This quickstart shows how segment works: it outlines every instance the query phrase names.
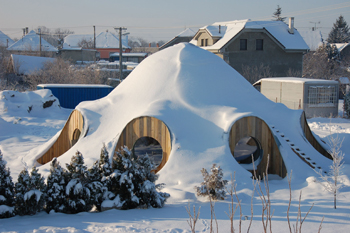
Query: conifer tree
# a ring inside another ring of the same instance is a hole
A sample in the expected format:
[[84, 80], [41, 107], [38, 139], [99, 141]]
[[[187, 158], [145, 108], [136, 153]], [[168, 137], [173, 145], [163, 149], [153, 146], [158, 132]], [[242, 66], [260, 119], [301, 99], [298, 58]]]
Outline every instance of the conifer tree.
[[67, 204], [66, 202], [67, 213], [76, 213], [90, 210], [91, 208], [90, 195], [90, 191], [87, 187], [89, 177], [87, 173], [87, 169], [84, 163], [84, 159], [82, 154], [78, 150], [75, 155], [71, 159], [70, 164], [66, 164], [67, 170], [68, 170], [67, 177], [69, 181], [66, 187], [66, 198]]
[[347, 23], [342, 15], [339, 16], [339, 17], [333, 25], [333, 26], [328, 36], [328, 37], [327, 41], [330, 43], [347, 43], [350, 41], [350, 37], [349, 28], [347, 24]]
[[108, 179], [106, 179], [112, 172], [112, 165], [109, 156], [109, 154], [105, 146], [105, 144], [103, 144], [103, 146], [101, 150], [100, 157], [98, 165], [102, 183], [107, 186], [109, 185], [108, 182], [109, 182]]
[[102, 184], [101, 179], [101, 175], [99, 167], [99, 161], [97, 160], [93, 165], [92, 167], [88, 169], [89, 182], [86, 186], [90, 191], [90, 201], [91, 205], [95, 205], [98, 210], [100, 211], [101, 209], [101, 205], [104, 199], [104, 195], [107, 191], [107, 187]]
[[282, 11], [281, 7], [278, 5], [277, 4], [277, 8], [275, 12], [274, 12], [272, 17], [274, 18], [273, 21], [280, 21], [284, 22], [286, 18], [287, 17], [281, 17]]
[[54, 158], [51, 163], [50, 166], [50, 173], [47, 179], [47, 194], [46, 211], [49, 213], [52, 209], [56, 212], [66, 212], [65, 201], [66, 200], [65, 193], [66, 183], [65, 176], [65, 172], [63, 168], [62, 168], [57, 160], [57, 158]]
[[10, 170], [6, 168], [6, 161], [3, 160], [3, 156], [1, 150], [0, 151], [0, 218], [4, 218], [11, 217], [15, 215], [14, 210], [15, 201], [14, 198], [14, 184], [10, 175]]
[[154, 184], [158, 177], [153, 171], [154, 166], [147, 155], [138, 157], [135, 157], [133, 153], [126, 147], [124, 147], [116, 153], [113, 162], [113, 173], [106, 179], [110, 180], [112, 189], [110, 191], [114, 193], [115, 195], [114, 203], [116, 208], [127, 209], [135, 208], [141, 206], [159, 208], [163, 207], [166, 200], [170, 194], [159, 192], [156, 190], [161, 188], [163, 184], [157, 185]]
[[30, 176], [26, 168], [19, 173], [18, 181], [15, 185], [15, 189], [16, 195], [15, 194], [16, 206], [16, 213], [20, 215], [33, 215], [38, 212], [42, 211], [45, 203], [45, 196], [46, 186], [44, 182], [44, 178], [42, 177], [37, 168], [33, 167]]

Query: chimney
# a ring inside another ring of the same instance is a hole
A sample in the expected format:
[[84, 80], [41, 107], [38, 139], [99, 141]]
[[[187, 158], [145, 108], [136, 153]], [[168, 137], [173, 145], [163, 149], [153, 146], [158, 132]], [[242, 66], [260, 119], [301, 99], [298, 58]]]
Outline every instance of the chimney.
[[290, 17], [289, 20], [289, 29], [288, 30], [290, 34], [294, 34], [294, 17]]
[[26, 33], [27, 35], [29, 30], [27, 26], [25, 29], [26, 31]]
[[149, 43], [149, 47], [151, 47], [151, 43]]
[[157, 42], [156, 47], [159, 48], [159, 43], [158, 44]]
[[221, 25], [219, 25], [219, 35], [221, 32]]

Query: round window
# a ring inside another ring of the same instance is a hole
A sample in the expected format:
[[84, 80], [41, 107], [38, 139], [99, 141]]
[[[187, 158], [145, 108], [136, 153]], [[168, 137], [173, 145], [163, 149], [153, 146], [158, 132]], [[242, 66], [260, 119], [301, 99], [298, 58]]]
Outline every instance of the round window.
[[252, 164], [254, 160], [254, 166], [256, 167], [261, 161], [263, 153], [263, 151], [259, 142], [253, 137], [248, 136], [243, 138], [238, 141], [235, 147], [233, 155], [237, 162], [239, 162], [241, 165], [246, 164]]
[[151, 137], [142, 137], [137, 140], [136, 141], [134, 145], [133, 150], [135, 156], [139, 156], [147, 154], [153, 161], [155, 165], [155, 167], [157, 167], [161, 164], [163, 157], [163, 153], [162, 148], [159, 142], [153, 138]]

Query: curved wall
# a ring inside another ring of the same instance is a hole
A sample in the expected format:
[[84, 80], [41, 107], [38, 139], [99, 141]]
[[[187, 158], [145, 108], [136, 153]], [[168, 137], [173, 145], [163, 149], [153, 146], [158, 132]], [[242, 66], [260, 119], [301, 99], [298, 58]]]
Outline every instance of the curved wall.
[[77, 110], [73, 110], [68, 119], [61, 132], [59, 136], [52, 146], [51, 146], [49, 150], [44, 153], [37, 161], [38, 163], [43, 164], [50, 162], [54, 157], [58, 157], [70, 149], [74, 144], [77, 140], [74, 136], [74, 131], [75, 133], [77, 129], [81, 132], [83, 132], [84, 122], [84, 120], [82, 114]]
[[278, 145], [270, 129], [266, 123], [262, 119], [252, 116], [248, 117], [244, 117], [235, 122], [231, 128], [229, 136], [229, 144], [231, 151], [232, 155], [233, 155], [235, 147], [238, 141], [243, 138], [248, 136], [253, 137], [260, 142], [261, 146], [263, 150], [263, 155], [262, 159], [260, 163], [257, 167], [256, 172], [257, 176], [263, 177], [263, 172], [264, 174], [266, 169], [267, 163], [267, 158], [269, 154], [269, 161], [268, 174], [276, 174], [283, 178], [287, 175], [287, 170], [282, 157], [279, 150]]

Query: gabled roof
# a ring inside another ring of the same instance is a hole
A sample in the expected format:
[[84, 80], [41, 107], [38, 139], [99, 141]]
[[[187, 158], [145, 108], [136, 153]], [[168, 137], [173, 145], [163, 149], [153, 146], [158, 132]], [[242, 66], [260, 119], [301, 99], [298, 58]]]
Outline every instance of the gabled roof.
[[[22, 38], [7, 48], [7, 50], [18, 51], [39, 51], [40, 49], [40, 37], [32, 29], [32, 31]], [[47, 51], [56, 52], [59, 50], [53, 46], [41, 37], [41, 41], [42, 51]]]
[[[195, 31], [190, 28], [186, 28], [186, 29], [170, 40], [164, 44], [160, 47], [160, 50], [168, 47], [176, 43], [183, 42], [188, 42], [193, 38], [196, 33]], [[182, 40], [176, 41], [180, 38], [184, 39]], [[185, 39], [188, 38], [187, 40]]]
[[6, 47], [7, 45], [9, 46], [13, 44], [14, 43], [16, 42], [14, 41], [9, 37], [7, 35], [0, 31], [0, 46], [2, 46]]
[[[219, 22], [206, 26], [199, 30], [206, 30], [212, 37], [221, 37], [214, 45], [203, 47], [204, 49], [211, 50], [220, 50], [239, 34], [243, 29], [264, 29], [273, 37], [287, 50], [309, 50], [309, 48], [299, 33], [295, 28], [294, 30], [294, 34], [289, 33], [288, 29], [288, 25], [281, 21], [262, 21], [240, 20], [235, 21]], [[197, 44], [197, 41], [195, 39], [197, 34], [191, 42], [193, 44]]]
[[349, 46], [349, 43], [334, 43], [330, 45], [334, 45], [337, 49], [339, 53], [340, 52], [348, 46]]
[[[119, 37], [113, 33], [109, 32], [102, 32], [96, 36], [96, 48], [119, 48]], [[80, 41], [84, 39], [89, 42], [93, 41], [93, 35], [91, 34], [84, 34], [80, 35], [72, 34], [73, 35], [69, 35], [64, 38], [64, 43], [63, 47], [65, 48], [70, 47], [79, 47], [78, 44]], [[128, 45], [128, 37], [123, 35], [122, 40], [122, 47], [125, 48], [130, 48]]]

